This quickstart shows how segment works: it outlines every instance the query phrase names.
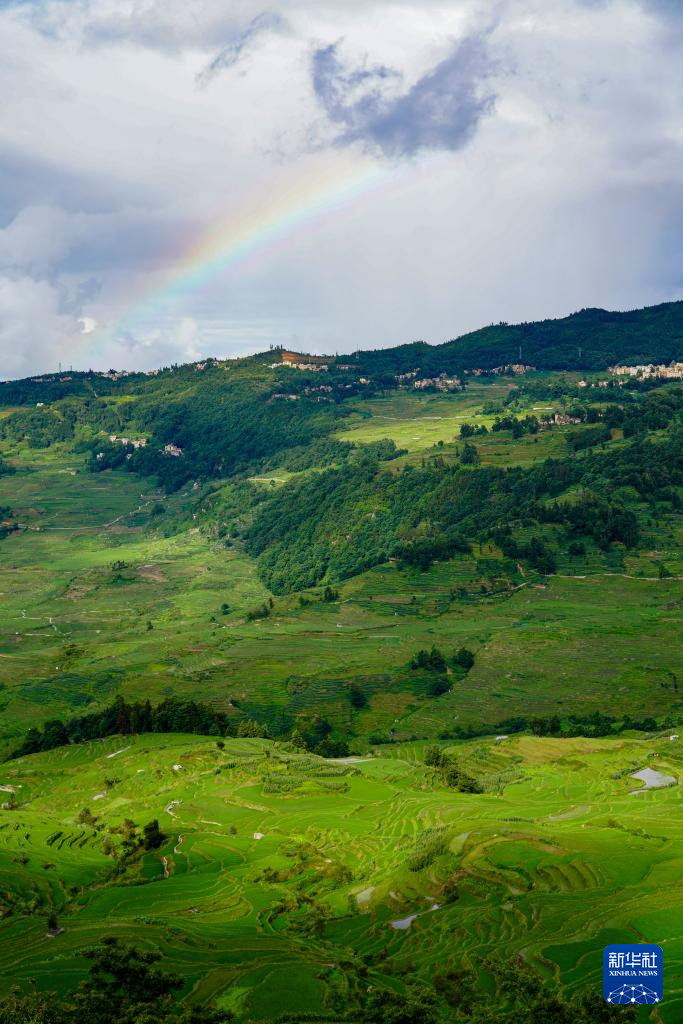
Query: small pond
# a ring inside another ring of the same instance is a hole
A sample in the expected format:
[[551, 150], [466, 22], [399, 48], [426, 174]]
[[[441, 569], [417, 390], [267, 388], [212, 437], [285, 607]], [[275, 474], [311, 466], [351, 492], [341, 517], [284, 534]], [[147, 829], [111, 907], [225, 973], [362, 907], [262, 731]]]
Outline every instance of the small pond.
[[643, 782], [644, 786], [636, 790], [631, 791], [631, 795], [644, 792], [650, 789], [659, 788], [673, 784], [677, 781], [675, 777], [671, 776], [650, 768], [643, 768], [630, 776]]

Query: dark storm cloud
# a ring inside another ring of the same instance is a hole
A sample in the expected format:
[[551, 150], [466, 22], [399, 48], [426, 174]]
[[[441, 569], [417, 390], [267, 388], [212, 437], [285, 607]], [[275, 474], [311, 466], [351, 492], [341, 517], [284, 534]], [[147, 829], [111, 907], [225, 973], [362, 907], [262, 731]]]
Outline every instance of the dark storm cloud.
[[397, 72], [384, 66], [349, 71], [340, 59], [337, 44], [316, 50], [313, 56], [312, 78], [315, 93], [330, 119], [342, 129], [336, 140], [339, 145], [361, 141], [391, 156], [412, 155], [421, 150], [456, 150], [462, 148], [473, 135], [481, 119], [492, 108], [494, 96], [479, 91], [490, 67], [483, 38], [472, 36], [459, 43], [449, 56], [419, 79], [410, 89], [399, 95], [388, 95], [380, 86], [388, 79], [399, 77]]

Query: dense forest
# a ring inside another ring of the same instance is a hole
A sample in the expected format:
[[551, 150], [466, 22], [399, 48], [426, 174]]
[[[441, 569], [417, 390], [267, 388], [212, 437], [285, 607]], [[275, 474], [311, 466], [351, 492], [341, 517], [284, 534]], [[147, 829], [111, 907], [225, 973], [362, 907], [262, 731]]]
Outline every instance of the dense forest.
[[[625, 446], [612, 448], [608, 457], [599, 450], [578, 459], [550, 460], [532, 469], [465, 466], [433, 459], [420, 468], [409, 465], [394, 474], [370, 459], [288, 484], [260, 507], [247, 536], [247, 549], [258, 558], [262, 578], [276, 594], [315, 585], [326, 577], [344, 579], [393, 557], [426, 567], [434, 560], [468, 549], [469, 543], [490, 536], [497, 538], [508, 558], [522, 558], [543, 573], [553, 572], [553, 556], [539, 535], [521, 548], [509, 539], [511, 526], [541, 531], [544, 524], [561, 525], [567, 543], [578, 537], [591, 537], [602, 549], [617, 541], [629, 548], [637, 543], [640, 530], [625, 487], [644, 499], [678, 500], [672, 488], [683, 483], [683, 439], [678, 431], [667, 440], [650, 441], [637, 436]], [[572, 491], [570, 500], [563, 500], [564, 493]]]
[[521, 362], [543, 369], [600, 370], [616, 363], [666, 363], [683, 358], [683, 302], [672, 302], [653, 307], [625, 312], [613, 312], [600, 309], [584, 309], [565, 318], [512, 325], [502, 323], [483, 328], [438, 346], [418, 342], [394, 348], [358, 353], [359, 366], [367, 373], [405, 373], [418, 366], [422, 373], [459, 372], [473, 368], [492, 369], [498, 366]]

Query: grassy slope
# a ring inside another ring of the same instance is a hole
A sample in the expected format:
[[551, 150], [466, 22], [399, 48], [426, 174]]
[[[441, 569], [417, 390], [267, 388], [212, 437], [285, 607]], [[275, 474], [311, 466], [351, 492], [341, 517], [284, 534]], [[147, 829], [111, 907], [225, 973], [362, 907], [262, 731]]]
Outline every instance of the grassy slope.
[[[633, 797], [629, 772], [648, 763], [677, 777], [683, 763], [683, 750], [667, 739], [561, 740], [528, 738], [460, 744], [456, 751], [490, 791], [476, 797], [444, 790], [419, 763], [421, 744], [390, 748], [379, 757], [349, 767], [346, 792], [329, 792], [316, 772], [330, 764], [293, 755], [267, 741], [230, 740], [221, 752], [211, 740], [193, 736], [143, 736], [111, 739], [34, 756], [4, 766], [0, 783], [15, 787], [19, 807], [0, 812], [1, 988], [34, 978], [40, 988], [66, 989], [84, 975], [79, 949], [107, 934], [159, 948], [186, 976], [192, 997], [216, 994], [252, 1020], [268, 1020], [285, 1011], [346, 1008], [358, 983], [400, 986], [413, 975], [427, 980], [435, 970], [469, 964], [478, 972], [485, 954], [521, 952], [542, 974], [569, 988], [600, 984], [601, 949], [609, 941], [657, 941], [666, 954], [666, 999], [659, 1020], [673, 1024], [683, 1011], [683, 946], [678, 925], [683, 908], [680, 868], [683, 846], [679, 786]], [[75, 822], [85, 805], [108, 827], [131, 817], [139, 826], [156, 816], [169, 837], [160, 850], [146, 854], [125, 876], [105, 881], [111, 862], [102, 853], [103, 834]], [[420, 872], [409, 871], [405, 864], [418, 835], [427, 827], [445, 828], [446, 851]], [[389, 922], [429, 907], [453, 872], [459, 880], [459, 900], [424, 916], [401, 932]], [[288, 793], [267, 792], [265, 774], [297, 779], [300, 787]], [[56, 907], [64, 935], [46, 939], [44, 914]], [[363, 956], [370, 967], [367, 979], [357, 977]], [[103, 778], [117, 779], [108, 791]]]
[[[190, 695], [224, 706], [237, 696], [252, 713], [297, 712], [313, 705], [344, 729], [353, 717], [345, 685], [356, 678], [367, 688], [371, 706], [354, 719], [358, 735], [395, 727], [397, 737], [435, 733], [453, 721], [498, 720], [521, 710], [539, 714], [564, 709], [660, 714], [680, 710], [678, 695], [668, 684], [683, 668], [681, 649], [670, 642], [679, 621], [682, 580], [658, 578], [660, 560], [676, 575], [683, 573], [681, 518], [651, 531], [646, 548], [610, 565], [594, 551], [560, 565], [558, 576], [541, 581], [524, 577], [513, 596], [477, 597], [480, 582], [474, 557], [461, 555], [424, 573], [382, 566], [344, 584], [338, 604], [299, 607], [296, 596], [276, 600], [272, 618], [248, 624], [244, 613], [269, 597], [247, 555], [208, 538], [202, 491], [185, 490], [165, 502], [174, 530], [164, 537], [166, 518], [149, 515], [158, 497], [152, 484], [125, 472], [86, 473], [82, 457], [57, 444], [48, 450], [9, 449], [5, 453], [22, 471], [0, 480], [0, 503], [14, 506], [25, 529], [2, 542], [0, 577], [4, 612], [0, 636], [2, 728], [5, 737], [49, 716], [76, 713], [91, 699], [101, 706], [116, 691], [158, 700], [171, 693]], [[364, 415], [344, 435], [367, 441], [389, 434], [416, 459], [433, 452], [448, 455], [460, 421], [475, 418], [493, 391], [511, 384], [478, 384], [462, 396], [400, 395], [358, 404]], [[420, 681], [405, 668], [414, 650], [435, 643], [449, 653], [463, 644], [477, 651], [477, 663], [466, 684], [436, 701], [420, 695]], [[484, 459], [506, 464], [546, 458], [550, 449], [561, 455], [566, 433], [560, 430], [515, 442], [502, 433], [476, 439]], [[462, 585], [474, 595], [466, 601], [451, 600], [448, 593]], [[111, 567], [117, 560], [127, 563], [119, 573]], [[224, 600], [231, 606], [227, 618], [220, 611]], [[424, 448], [443, 440], [444, 448]]]

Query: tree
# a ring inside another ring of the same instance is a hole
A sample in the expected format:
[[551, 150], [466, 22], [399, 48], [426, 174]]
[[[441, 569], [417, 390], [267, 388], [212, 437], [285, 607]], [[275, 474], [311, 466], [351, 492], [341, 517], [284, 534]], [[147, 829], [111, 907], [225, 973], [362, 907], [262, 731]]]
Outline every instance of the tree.
[[167, 838], [160, 830], [158, 820], [154, 819], [143, 827], [143, 846], [145, 850], [158, 849]]
[[237, 736], [247, 738], [268, 738], [268, 730], [255, 721], [250, 719], [243, 719], [239, 724], [237, 730]]
[[331, 758], [347, 757], [349, 753], [349, 748], [347, 742], [343, 740], [333, 740], [330, 736], [326, 736], [313, 748], [313, 752], [319, 756]]
[[460, 457], [460, 461], [462, 465], [477, 465], [479, 462], [479, 456], [477, 448], [468, 442], [466, 442], [462, 450]]
[[450, 688], [450, 684], [448, 678], [440, 675], [430, 681], [427, 688], [427, 692], [429, 696], [434, 698], [442, 695], [448, 692]]
[[351, 704], [355, 709], [360, 710], [367, 706], [368, 701], [366, 696], [362, 689], [357, 684], [353, 684], [349, 690], [349, 699]]
[[424, 755], [424, 765], [431, 767], [441, 767], [444, 757], [444, 755], [440, 747], [435, 744], [432, 744], [426, 747]]
[[384, 990], [372, 992], [367, 1001], [363, 1018], [369, 1024], [438, 1024], [440, 1017], [439, 999], [432, 990], [419, 986], [413, 986], [404, 994]]
[[178, 1016], [174, 997], [183, 984], [183, 977], [156, 967], [161, 958], [159, 953], [121, 945], [116, 938], [106, 938], [100, 946], [84, 951], [91, 964], [88, 979], [80, 985], [73, 998], [73, 1005], [64, 1020], [74, 1023], [105, 1024], [180, 1024], [227, 1024], [234, 1018], [230, 1012], [216, 1010], [214, 1006], [190, 1008]]
[[298, 728], [294, 728], [291, 732], [289, 741], [291, 745], [297, 749], [307, 749], [306, 741]]
[[115, 845], [109, 837], [105, 837], [102, 846], [102, 851], [105, 856], [116, 856], [116, 849]]
[[68, 1020], [64, 1008], [56, 999], [53, 993], [35, 993], [25, 996], [16, 991], [0, 1000], [0, 1024], [67, 1024]]
[[423, 669], [440, 672], [445, 672], [446, 668], [446, 661], [444, 656], [439, 649], [434, 646], [429, 651], [424, 649], [419, 650], [409, 663], [409, 667], [414, 670]]
[[454, 656], [454, 662], [458, 667], [462, 668], [467, 672], [473, 667], [475, 659], [473, 652], [465, 647], [461, 647]]
[[447, 786], [467, 793], [481, 793], [481, 788], [477, 781], [464, 771], [455, 759], [446, 758], [442, 766], [442, 772], [443, 780]]

